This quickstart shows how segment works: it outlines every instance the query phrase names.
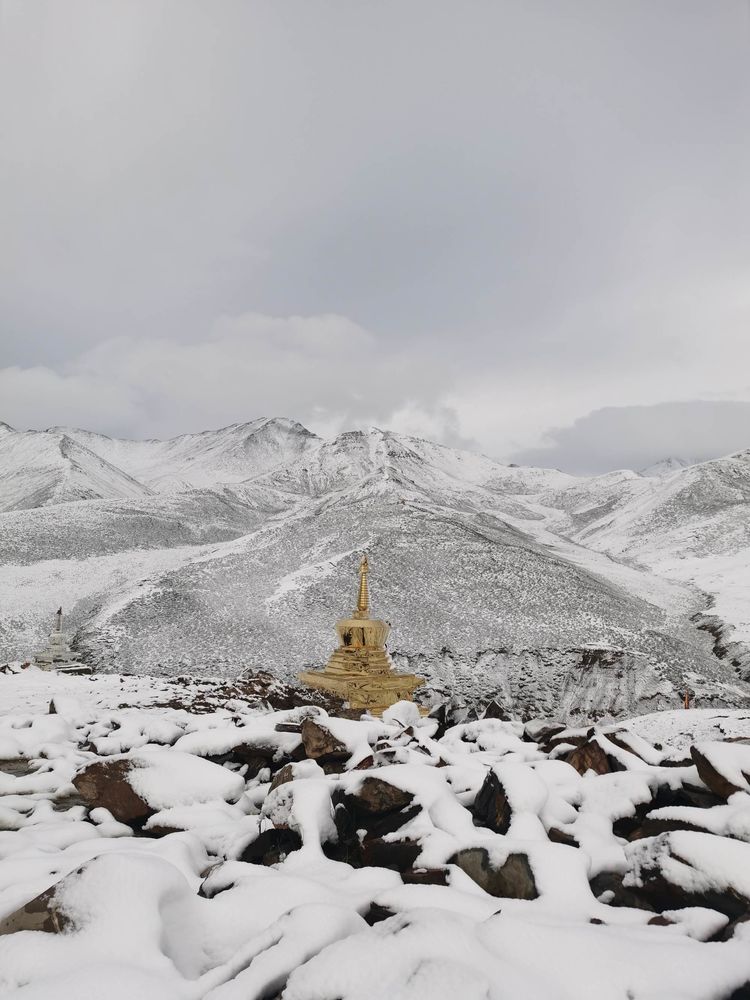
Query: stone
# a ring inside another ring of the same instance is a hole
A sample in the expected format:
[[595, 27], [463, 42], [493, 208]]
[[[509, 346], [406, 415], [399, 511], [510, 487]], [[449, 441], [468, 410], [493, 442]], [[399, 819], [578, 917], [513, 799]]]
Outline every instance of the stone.
[[590, 880], [590, 888], [595, 898], [607, 905], [618, 907], [634, 908], [654, 912], [654, 905], [648, 900], [634, 887], [627, 888], [623, 886], [623, 874], [611, 872], [602, 872]]
[[510, 853], [502, 867], [496, 868], [491, 865], [487, 850], [483, 848], [467, 848], [458, 852], [450, 858], [448, 863], [455, 864], [465, 872], [474, 882], [491, 895], [499, 897], [531, 900], [539, 898], [533, 871], [525, 854], [521, 853]]
[[134, 766], [132, 761], [125, 759], [117, 760], [100, 760], [88, 765], [74, 777], [73, 784], [86, 804], [90, 808], [103, 807], [109, 810], [117, 821], [128, 824], [141, 824], [157, 811], [149, 806], [133, 789], [127, 779]]
[[269, 866], [280, 862], [289, 854], [301, 848], [302, 840], [298, 833], [288, 828], [273, 828], [262, 832], [244, 848], [238, 860], [245, 862]]
[[523, 739], [528, 742], [534, 742], [541, 745], [547, 743], [560, 733], [566, 729], [565, 725], [557, 721], [546, 719], [531, 719], [524, 726], [523, 735]]
[[0, 921], [0, 935], [12, 934], [21, 931], [40, 931], [50, 933], [60, 933], [70, 927], [70, 920], [58, 907], [56, 903], [56, 896], [57, 884], [46, 890]]
[[[690, 751], [692, 759], [704, 784], [716, 795], [725, 800], [731, 795], [738, 791], [747, 791], [747, 789], [733, 781], [716, 766], [698, 746], [691, 746]], [[742, 775], [746, 782], [750, 782], [750, 749], [743, 747], [738, 755], [737, 772]], [[725, 747], [729, 754], [735, 748]], [[744, 765], [748, 769], [747, 775], [743, 769]]]
[[497, 833], [504, 834], [508, 832], [512, 816], [512, 811], [504, 789], [494, 770], [490, 769], [487, 774], [471, 809], [475, 825], [485, 827]]
[[361, 847], [362, 867], [368, 867], [372, 866], [391, 869], [400, 872], [412, 869], [415, 861], [422, 849], [420, 843], [406, 839], [393, 841], [377, 838], [366, 838], [362, 843]]
[[283, 767], [274, 775], [269, 788], [269, 794], [281, 785], [293, 781], [294, 777], [293, 765], [290, 762]]
[[547, 831], [548, 838], [552, 842], [579, 849], [580, 845], [576, 839], [571, 835], [555, 827], [550, 826]]
[[511, 721], [511, 716], [508, 712], [497, 700], [493, 699], [486, 707], [482, 715], [482, 719], [495, 719], [501, 721]]
[[564, 760], [572, 766], [579, 774], [583, 775], [590, 770], [600, 775], [608, 773], [613, 770], [608, 756], [598, 742], [594, 739], [579, 746], [565, 756]]
[[410, 792], [403, 790], [392, 784], [376, 777], [367, 776], [356, 791], [351, 797], [355, 802], [358, 809], [368, 813], [379, 814], [404, 809], [413, 802], [413, 796]]
[[383, 921], [395, 915], [395, 912], [379, 904], [373, 902], [364, 916], [366, 923], [371, 926], [375, 924]]
[[350, 756], [348, 748], [340, 741], [322, 724], [310, 718], [303, 720], [301, 731], [302, 742], [307, 758], [316, 760], [321, 763], [325, 761], [346, 761]]
[[417, 869], [408, 869], [401, 872], [401, 877], [404, 884], [448, 886], [449, 882], [449, 872], [445, 868], [430, 869], [421, 868]]
[[[636, 842], [625, 851], [632, 869], [624, 876], [623, 886], [648, 900], [656, 911], [680, 909], [690, 907], [704, 907], [722, 913], [731, 920], [750, 914], [750, 899], [730, 884], [720, 890], [709, 886], [705, 891], [691, 891], [684, 886], [690, 882], [689, 873], [695, 870], [678, 852], [673, 843], [671, 834], [667, 833], [646, 842]], [[676, 835], [683, 837], [710, 838], [715, 842], [716, 858], [722, 857], [722, 848], [726, 841], [720, 837], [702, 833], [689, 834], [681, 833]], [[705, 872], [699, 872], [694, 884], [706, 884], [703, 878]], [[750, 857], [750, 845], [741, 844], [740, 849]]]

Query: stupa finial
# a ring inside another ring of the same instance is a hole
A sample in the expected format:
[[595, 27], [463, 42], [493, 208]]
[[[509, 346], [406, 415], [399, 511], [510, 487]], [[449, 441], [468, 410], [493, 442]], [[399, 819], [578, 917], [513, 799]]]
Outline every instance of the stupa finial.
[[369, 618], [369, 595], [367, 577], [369, 570], [368, 556], [364, 554], [360, 563], [359, 572], [359, 586], [357, 606], [355, 614], [356, 618]]

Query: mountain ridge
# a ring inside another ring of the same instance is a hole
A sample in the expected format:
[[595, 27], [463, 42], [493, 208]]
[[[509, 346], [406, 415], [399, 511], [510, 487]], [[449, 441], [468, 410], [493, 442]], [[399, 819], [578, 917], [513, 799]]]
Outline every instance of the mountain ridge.
[[[0, 513], [0, 592], [8, 617], [0, 626], [0, 657], [21, 658], [43, 638], [49, 609], [65, 604], [80, 652], [104, 670], [235, 673], [244, 668], [269, 669], [289, 680], [304, 666], [321, 665], [334, 641], [332, 622], [348, 609], [356, 553], [366, 548], [373, 558], [375, 607], [394, 620], [393, 651], [397, 663], [426, 674], [434, 690], [452, 689], [468, 697], [503, 693], [510, 703], [574, 712], [577, 702], [609, 715], [676, 703], [681, 687], [692, 684], [709, 704], [750, 704], [750, 627], [744, 595], [750, 586], [750, 463], [742, 453], [654, 477], [623, 469], [597, 477], [577, 477], [555, 470], [507, 466], [483, 456], [386, 430], [346, 431], [329, 441], [284, 418], [264, 418], [212, 431], [142, 444], [57, 428], [25, 438], [25, 447], [63, 438], [94, 456], [86, 441], [146, 472], [140, 494], [63, 500], [50, 493], [41, 505]], [[615, 662], [597, 666], [584, 650], [592, 645], [621, 650]], [[0, 488], [4, 479], [3, 443], [24, 431], [0, 435]], [[166, 476], [181, 480], [179, 489], [157, 488]]]

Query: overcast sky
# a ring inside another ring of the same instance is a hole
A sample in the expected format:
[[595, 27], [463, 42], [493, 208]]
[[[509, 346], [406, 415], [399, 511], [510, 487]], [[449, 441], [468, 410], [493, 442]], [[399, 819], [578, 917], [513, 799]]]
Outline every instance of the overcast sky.
[[20, 428], [72, 424], [124, 436], [165, 436], [268, 415], [292, 416], [322, 434], [371, 423], [481, 450], [503, 460], [534, 461], [579, 471], [646, 465], [668, 453], [698, 459], [750, 446], [750, 5], [744, 0], [204, 0], [0, 0], [0, 418]]

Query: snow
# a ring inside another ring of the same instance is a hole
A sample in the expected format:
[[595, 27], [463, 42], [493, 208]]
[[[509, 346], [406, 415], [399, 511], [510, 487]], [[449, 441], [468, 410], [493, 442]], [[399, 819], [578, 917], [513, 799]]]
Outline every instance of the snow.
[[[438, 740], [435, 720], [423, 718], [407, 702], [393, 707], [382, 720], [334, 718], [315, 707], [269, 712], [241, 703], [204, 711], [212, 685], [184, 682], [182, 708], [161, 704], [174, 685], [145, 677], [69, 677], [26, 671], [0, 678], [0, 741], [13, 753], [0, 762], [0, 923], [47, 889], [64, 933], [26, 929], [0, 934], [0, 997], [155, 997], [185, 1000], [231, 1000], [278, 995], [284, 1000], [419, 1000], [516, 997], [562, 1000], [584, 995], [609, 1000], [723, 1000], [750, 980], [750, 954], [742, 928], [702, 899], [750, 900], [749, 794], [743, 791], [712, 807], [671, 806], [647, 812], [652, 818], [700, 814], [706, 832], [679, 831], [627, 841], [612, 829], [619, 819], [646, 813], [657, 790], [700, 787], [695, 767], [666, 765], [680, 754], [666, 737], [686, 735], [673, 714], [635, 719], [625, 727], [595, 727], [592, 736], [625, 770], [583, 775], [523, 738], [524, 724], [489, 719], [453, 726]], [[407, 814], [378, 835], [385, 844], [419, 844], [412, 883], [395, 870], [343, 860], [336, 853], [343, 832], [333, 801], [358, 794], [366, 780], [374, 777], [414, 796]], [[140, 830], [115, 821], [106, 809], [77, 799], [70, 779], [95, 760], [131, 760], [130, 783], [157, 811]], [[451, 859], [457, 852], [482, 847], [495, 869], [512, 855], [526, 857], [539, 893], [534, 900], [490, 895]], [[588, 881], [601, 872], [619, 874], [633, 891], [655, 869], [685, 894], [685, 906], [655, 912], [596, 899]], [[329, 774], [314, 760], [300, 759], [299, 736], [276, 728], [296, 726], [308, 716], [331, 730], [350, 756]], [[512, 812], [506, 836], [474, 823], [471, 804], [491, 769], [506, 792]], [[259, 837], [296, 834], [301, 842], [260, 864], [242, 859]], [[719, 742], [715, 737], [700, 746], [722, 770], [744, 767], [745, 744]], [[232, 756], [239, 748], [263, 745], [274, 762], [252, 778]], [[724, 713], [720, 723], [750, 738], [750, 717]], [[446, 884], [421, 882], [420, 868], [438, 870]], [[549, 840], [552, 827], [571, 837], [578, 847]], [[285, 781], [270, 789], [270, 776], [288, 762]], [[716, 725], [695, 713], [695, 730]], [[222, 767], [205, 756], [228, 757]]]
[[245, 786], [242, 777], [217, 765], [188, 753], [182, 753], [177, 750], [142, 750], [112, 759], [117, 760], [124, 759], [134, 765], [128, 776], [128, 782], [137, 794], [154, 809], [163, 810], [189, 804], [220, 800], [236, 801], [242, 795]]
[[[551, 470], [506, 467], [486, 457], [374, 428], [323, 441], [288, 419], [265, 419], [165, 441], [119, 441], [81, 430], [5, 431], [0, 439], [0, 484], [19, 491], [0, 518], [0, 600], [5, 612], [0, 628], [0, 659], [25, 661], [45, 639], [53, 610], [63, 603], [77, 650], [100, 670], [235, 675], [244, 668], [269, 670], [288, 681], [303, 667], [325, 663], [334, 642], [333, 623], [352, 603], [357, 554], [366, 547], [372, 555], [374, 608], [393, 622], [392, 650], [399, 667], [426, 676], [425, 704], [454, 693], [470, 701], [498, 698], [505, 708], [577, 722], [577, 717], [621, 718], [651, 708], [676, 708], [688, 683], [701, 707], [747, 706], [748, 575], [748, 460], [739, 455], [649, 478], [625, 471], [585, 480]], [[714, 636], [699, 629], [698, 612], [721, 633], [725, 659], [714, 657]], [[596, 654], [622, 651], [616, 665]]]

